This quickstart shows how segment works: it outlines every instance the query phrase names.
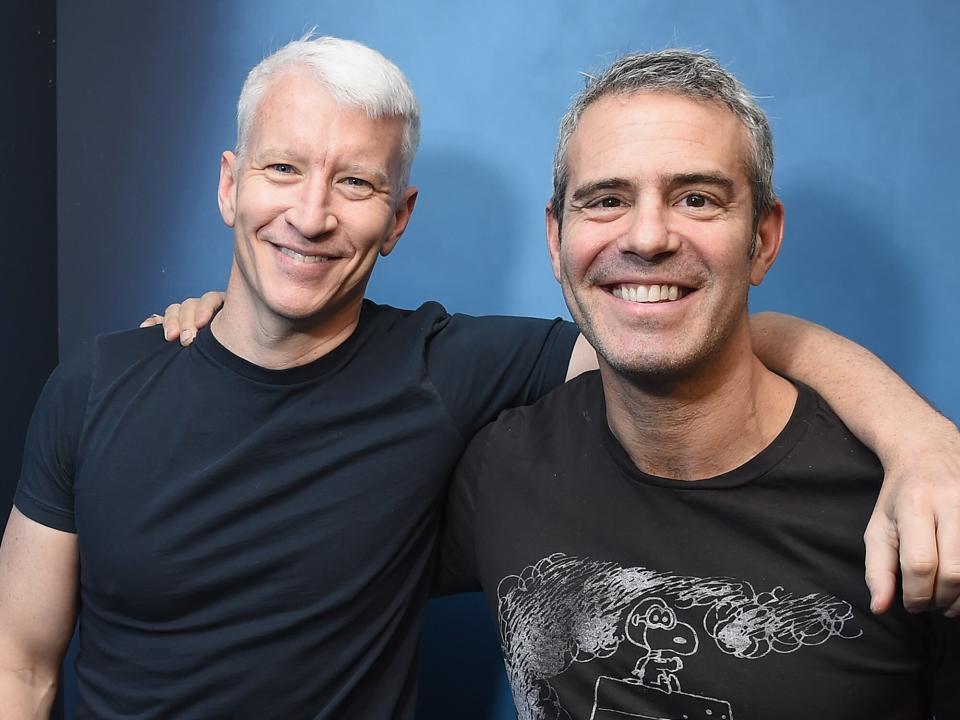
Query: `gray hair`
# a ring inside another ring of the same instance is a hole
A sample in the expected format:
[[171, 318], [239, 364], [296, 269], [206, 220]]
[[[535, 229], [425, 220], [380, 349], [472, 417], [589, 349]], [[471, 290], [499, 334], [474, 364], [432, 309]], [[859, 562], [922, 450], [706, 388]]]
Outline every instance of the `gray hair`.
[[772, 178], [774, 162], [772, 136], [768, 120], [754, 98], [737, 79], [724, 69], [709, 54], [683, 49], [668, 49], [663, 51], [625, 55], [618, 59], [597, 77], [588, 76], [587, 86], [576, 96], [561, 122], [553, 169], [553, 195], [550, 202], [553, 214], [561, 223], [568, 180], [567, 153], [569, 142], [584, 112], [590, 105], [607, 96], [626, 95], [641, 92], [660, 92], [680, 95], [703, 101], [723, 103], [741, 120], [749, 135], [753, 153], [746, 163], [751, 186], [755, 227], [761, 218], [773, 209], [776, 201]]
[[419, 106], [409, 83], [399, 68], [376, 51], [357, 42], [328, 36], [314, 38], [312, 31], [300, 39], [289, 43], [264, 59], [248, 73], [239, 98], [237, 109], [237, 156], [242, 158], [247, 149], [251, 125], [266, 91], [276, 76], [298, 65], [312, 71], [318, 81], [340, 105], [359, 108], [373, 119], [399, 117], [405, 123], [401, 153], [401, 169], [398, 191], [406, 187], [420, 137]]

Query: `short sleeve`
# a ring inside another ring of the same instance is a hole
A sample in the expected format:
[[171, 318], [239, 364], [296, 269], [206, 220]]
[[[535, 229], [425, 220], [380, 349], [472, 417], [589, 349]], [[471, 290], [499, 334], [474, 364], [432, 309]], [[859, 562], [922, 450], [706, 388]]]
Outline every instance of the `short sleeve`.
[[530, 404], [564, 382], [573, 348], [579, 333], [575, 325], [566, 321], [493, 316], [485, 317], [454, 315], [439, 327], [427, 348], [427, 365], [430, 378], [466, 441], [504, 409]]
[[476, 548], [475, 523], [478, 492], [483, 476], [486, 452], [493, 426], [486, 426], [471, 442], [459, 463], [449, 487], [442, 527], [439, 556], [432, 594], [441, 595], [463, 592], [477, 591], [481, 589], [478, 569], [476, 563]]
[[44, 387], [35, 407], [27, 432], [21, 474], [13, 503], [25, 516], [43, 525], [66, 532], [76, 532], [74, 509], [73, 479], [76, 467], [77, 453], [92, 376], [94, 343], [87, 344], [54, 370]]

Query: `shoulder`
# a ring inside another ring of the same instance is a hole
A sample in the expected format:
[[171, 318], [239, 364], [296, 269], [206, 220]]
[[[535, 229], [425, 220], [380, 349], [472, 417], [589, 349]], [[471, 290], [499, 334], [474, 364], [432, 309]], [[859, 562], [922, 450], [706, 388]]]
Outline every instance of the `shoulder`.
[[88, 344], [93, 344], [97, 355], [115, 357], [120, 361], [134, 361], [162, 350], [176, 351], [181, 347], [175, 342], [167, 342], [164, 338], [162, 327], [157, 326], [148, 328], [128, 330], [95, 336]]
[[428, 344], [433, 336], [448, 324], [451, 316], [441, 304], [436, 302], [427, 302], [415, 309], [406, 309], [378, 303], [365, 299], [362, 306], [358, 331], [361, 342], [366, 345], [388, 344], [392, 346], [423, 346]]
[[882, 474], [882, 467], [876, 455], [859, 440], [824, 399], [811, 388], [797, 381], [793, 381], [798, 388], [797, 415], [808, 427], [800, 446], [819, 469], [830, 470], [832, 474], [845, 475], [876, 474], [879, 478]]
[[158, 326], [153, 328], [137, 329], [96, 336], [85, 344], [84, 348], [78, 350], [78, 354], [88, 366], [94, 381], [98, 383], [108, 382], [128, 372], [132, 368], [156, 358], [164, 358], [175, 355], [184, 350], [178, 343], [165, 341], [162, 329]]
[[387, 329], [402, 329], [409, 330], [419, 327], [429, 328], [438, 323], [445, 323], [451, 317], [444, 306], [437, 302], [432, 301], [426, 302], [415, 309], [405, 309], [377, 303], [365, 298], [362, 305], [361, 314], [361, 326], [370, 326], [380, 330]]
[[532, 404], [507, 410], [485, 428], [483, 432], [485, 450], [490, 453], [517, 452], [528, 455], [540, 448], [556, 449], [561, 444], [571, 445], [567, 440], [595, 430], [605, 419], [602, 385], [598, 371], [590, 371], [556, 387]]
[[425, 302], [416, 309], [403, 309], [376, 303], [366, 298], [362, 306], [361, 321], [362, 332], [369, 337], [392, 337], [419, 338], [425, 345], [454, 349], [474, 348], [481, 352], [500, 347], [515, 349], [527, 345], [542, 345], [553, 341], [562, 346], [568, 358], [579, 332], [574, 324], [559, 318], [550, 319], [493, 315], [477, 316], [449, 312], [442, 304], [434, 301]]
[[65, 352], [49, 380], [47, 384], [75, 384], [79, 382], [88, 384], [93, 376], [114, 365], [123, 367], [168, 345], [173, 349], [179, 348], [178, 343], [165, 343], [160, 327], [93, 336]]

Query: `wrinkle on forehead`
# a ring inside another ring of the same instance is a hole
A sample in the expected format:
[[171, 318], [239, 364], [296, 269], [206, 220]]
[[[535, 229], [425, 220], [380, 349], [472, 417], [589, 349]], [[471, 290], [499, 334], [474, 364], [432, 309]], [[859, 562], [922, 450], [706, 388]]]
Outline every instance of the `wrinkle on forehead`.
[[747, 184], [747, 163], [750, 156], [750, 142], [746, 129], [737, 116], [721, 104], [668, 93], [641, 92], [628, 95], [608, 96], [591, 105], [584, 113], [571, 139], [567, 160], [573, 188], [585, 180], [615, 177], [634, 178], [640, 175], [711, 174], [728, 175]]
[[316, 166], [326, 166], [329, 160], [343, 161], [343, 168], [374, 175], [385, 184], [390, 184], [390, 178], [399, 175], [402, 151], [403, 121], [396, 117], [373, 119], [362, 109], [340, 104], [308, 70], [284, 70], [284, 75], [276, 78], [264, 94], [252, 122], [248, 148], [251, 158], [281, 157]]

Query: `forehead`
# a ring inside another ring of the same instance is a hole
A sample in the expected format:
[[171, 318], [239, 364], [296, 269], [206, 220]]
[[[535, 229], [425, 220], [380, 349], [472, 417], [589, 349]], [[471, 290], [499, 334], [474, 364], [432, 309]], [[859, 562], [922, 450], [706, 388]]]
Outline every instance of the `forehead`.
[[265, 90], [251, 123], [249, 144], [253, 153], [259, 148], [269, 147], [306, 155], [334, 150], [372, 160], [399, 154], [403, 136], [403, 121], [396, 117], [372, 119], [360, 108], [338, 104], [331, 94], [305, 69], [295, 68], [284, 72], [272, 80]]
[[640, 92], [627, 95], [607, 96], [590, 105], [584, 112], [568, 146], [567, 165], [572, 185], [599, 177], [635, 178], [672, 173], [723, 172], [738, 181], [747, 182], [746, 165], [750, 150], [750, 141], [745, 127], [738, 117], [725, 106], [717, 102], [698, 100], [668, 92]]

